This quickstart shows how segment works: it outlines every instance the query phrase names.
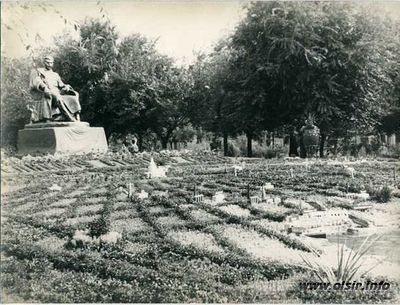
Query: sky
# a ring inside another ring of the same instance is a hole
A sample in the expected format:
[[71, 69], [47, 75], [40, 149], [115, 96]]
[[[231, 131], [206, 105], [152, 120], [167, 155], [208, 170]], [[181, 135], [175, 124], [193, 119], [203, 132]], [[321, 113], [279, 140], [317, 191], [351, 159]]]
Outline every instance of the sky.
[[[156, 47], [162, 53], [173, 57], [181, 64], [192, 63], [195, 57], [193, 51], [211, 51], [214, 44], [221, 38], [232, 32], [236, 24], [244, 17], [243, 0], [223, 1], [225, 0], [203, 1], [186, 0], [130, 1], [86, 1], [68, 0], [70, 1], [22, 2], [18, 5], [13, 1], [2, 1], [2, 40], [1, 45], [2, 55], [10, 57], [18, 57], [29, 56], [25, 46], [39, 44], [46, 45], [51, 44], [53, 36], [68, 32], [77, 36], [73, 23], [81, 21], [88, 17], [102, 18], [103, 13], [110, 18], [122, 38], [133, 33], [140, 33], [149, 38], [159, 38]], [[373, 1], [372, 4], [382, 8], [389, 14], [400, 19], [400, 1]], [[66, 24], [62, 16], [68, 20]], [[37, 39], [37, 33], [41, 39]], [[26, 9], [21, 6], [27, 5]]]
[[[46, 45], [51, 43], [54, 35], [62, 34], [64, 30], [76, 36], [77, 33], [69, 22], [78, 22], [83, 20], [87, 17], [96, 17], [101, 18], [104, 11], [115, 26], [121, 37], [134, 33], [140, 33], [149, 38], [158, 39], [156, 47], [162, 53], [173, 57], [179, 61], [189, 63], [194, 59], [193, 51], [210, 51], [213, 45], [221, 38], [229, 34], [244, 15], [241, 2], [237, 1], [156, 1], [102, 1], [99, 6], [96, 1], [51, 1], [47, 2], [29, 3], [29, 9], [24, 9], [14, 3], [3, 3], [2, 12], [2, 54], [11, 57], [19, 57], [29, 55], [24, 46], [35, 44], [35, 39], [37, 32], [43, 40], [42, 44]], [[66, 25], [60, 14], [68, 20]], [[44, 4], [46, 11], [39, 5]], [[103, 12], [99, 13], [102, 6], [104, 8]], [[4, 24], [12, 28], [10, 29], [5, 28]]]

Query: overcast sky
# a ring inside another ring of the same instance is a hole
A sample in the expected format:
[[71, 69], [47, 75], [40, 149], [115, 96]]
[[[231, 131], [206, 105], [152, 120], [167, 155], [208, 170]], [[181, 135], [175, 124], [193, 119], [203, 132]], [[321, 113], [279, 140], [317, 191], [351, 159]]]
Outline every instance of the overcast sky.
[[[209, 51], [218, 39], [230, 33], [244, 15], [242, 7], [244, 1], [122, 1], [101, 1], [99, 5], [97, 1], [68, 1], [29, 2], [27, 10], [12, 2], [2, 2], [2, 55], [14, 57], [28, 56], [23, 44], [34, 44], [38, 33], [44, 40], [43, 44], [50, 44], [53, 36], [67, 31], [77, 35], [72, 25], [66, 24], [60, 16], [64, 17], [70, 22], [78, 22], [83, 20], [87, 17], [102, 17], [101, 6], [105, 7], [105, 12], [115, 26], [121, 37], [138, 32], [150, 38], [159, 38], [157, 45], [158, 51], [175, 58], [182, 63], [189, 63], [194, 59], [193, 50]], [[400, 14], [400, 1], [386, 1], [382, 4], [375, 1], [374, 5], [382, 7], [390, 14], [398, 18]], [[44, 10], [39, 4], [45, 4]], [[12, 28], [8, 30], [4, 25]]]
[[97, 17], [102, 18], [101, 5], [105, 8], [106, 13], [116, 28], [121, 37], [138, 32], [150, 38], [159, 38], [157, 45], [158, 50], [163, 53], [172, 56], [180, 61], [189, 62], [193, 59], [193, 50], [210, 50], [216, 41], [233, 30], [235, 25], [243, 16], [242, 4], [238, 1], [220, 2], [157, 1], [102, 1], [99, 6], [96, 1], [58, 1], [47, 2], [46, 12], [37, 4], [30, 3], [30, 9], [25, 9], [10, 3], [3, 4], [2, 11], [3, 22], [12, 28], [11, 30], [3, 27], [2, 38], [2, 51], [4, 55], [16, 57], [26, 56], [27, 52], [21, 40], [26, 44], [34, 44], [37, 32], [44, 39], [45, 43], [50, 43], [54, 35], [60, 34], [64, 31], [75, 33], [73, 26], [64, 22], [56, 11], [60, 11], [61, 15], [71, 22], [83, 20], [87, 17]]

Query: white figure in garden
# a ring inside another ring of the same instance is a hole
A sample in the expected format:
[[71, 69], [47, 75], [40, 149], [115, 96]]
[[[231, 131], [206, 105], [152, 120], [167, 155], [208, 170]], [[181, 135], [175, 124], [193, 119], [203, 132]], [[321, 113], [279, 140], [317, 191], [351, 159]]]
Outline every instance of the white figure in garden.
[[166, 172], [168, 171], [169, 167], [170, 166], [157, 166], [152, 156], [150, 162], [148, 169], [147, 176], [149, 179], [159, 177], [166, 177]]
[[353, 167], [349, 167], [349, 166], [343, 164], [342, 167], [343, 165], [343, 173], [347, 176], [352, 177], [350, 178], [354, 179], [355, 169]]

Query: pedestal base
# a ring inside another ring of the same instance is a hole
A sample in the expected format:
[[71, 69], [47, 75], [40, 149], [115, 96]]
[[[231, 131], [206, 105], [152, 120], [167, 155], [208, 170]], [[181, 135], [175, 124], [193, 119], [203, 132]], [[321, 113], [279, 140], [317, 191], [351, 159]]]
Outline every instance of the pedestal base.
[[67, 122], [55, 123], [30, 124], [26, 125], [24, 129], [19, 131], [18, 136], [18, 154], [31, 154], [31, 155], [47, 153], [51, 154], [58, 153], [69, 153], [73, 154], [82, 153], [98, 152], [102, 153], [106, 152], [108, 147], [103, 127], [89, 127], [89, 124], [85, 122]]

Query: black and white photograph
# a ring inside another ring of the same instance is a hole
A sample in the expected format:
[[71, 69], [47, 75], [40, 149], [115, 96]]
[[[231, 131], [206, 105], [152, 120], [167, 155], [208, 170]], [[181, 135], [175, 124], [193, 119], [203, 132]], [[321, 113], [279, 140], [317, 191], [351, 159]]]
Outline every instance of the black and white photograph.
[[93, 303], [336, 304], [400, 304], [400, 1], [296, 1], [192, 0], [12, 1], [1, 1], [1, 174], [0, 303]]

